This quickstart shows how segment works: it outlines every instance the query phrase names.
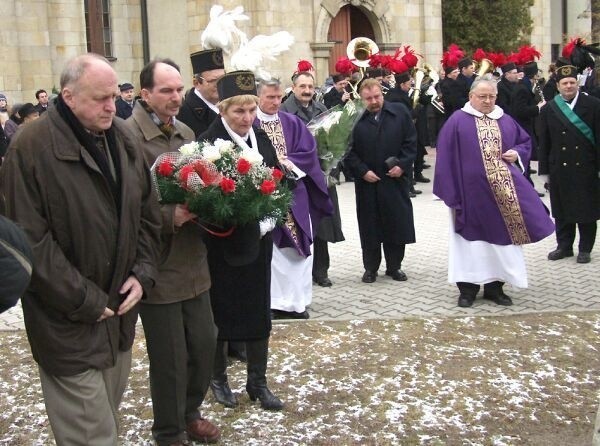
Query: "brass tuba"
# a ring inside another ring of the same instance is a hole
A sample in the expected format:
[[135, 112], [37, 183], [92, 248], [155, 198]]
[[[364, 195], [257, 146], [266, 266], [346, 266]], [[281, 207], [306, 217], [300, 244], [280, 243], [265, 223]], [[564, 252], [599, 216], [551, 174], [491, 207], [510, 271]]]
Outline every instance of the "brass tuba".
[[476, 77], [479, 77], [489, 73], [492, 73], [495, 69], [494, 65], [493, 64], [489, 59], [483, 58], [478, 64], [478, 66], [476, 70]]
[[379, 53], [379, 49], [376, 43], [367, 37], [358, 37], [351, 40], [347, 46], [346, 54], [349, 59], [353, 64], [360, 68], [365, 68], [369, 67], [369, 60], [371, 55]]
[[414, 78], [414, 82], [413, 103], [413, 107], [414, 109], [417, 105], [419, 100], [422, 83], [426, 75], [426, 73], [423, 69], [417, 68], [415, 71]]

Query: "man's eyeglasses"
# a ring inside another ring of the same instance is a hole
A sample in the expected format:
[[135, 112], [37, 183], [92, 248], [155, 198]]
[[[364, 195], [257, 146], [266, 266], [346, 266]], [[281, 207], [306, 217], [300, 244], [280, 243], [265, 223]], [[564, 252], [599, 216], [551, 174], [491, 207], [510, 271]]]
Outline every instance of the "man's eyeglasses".
[[210, 80], [205, 78], [201, 76], [199, 76], [199, 79], [201, 79], [209, 84], [211, 84], [217, 82], [218, 78], [212, 79]]

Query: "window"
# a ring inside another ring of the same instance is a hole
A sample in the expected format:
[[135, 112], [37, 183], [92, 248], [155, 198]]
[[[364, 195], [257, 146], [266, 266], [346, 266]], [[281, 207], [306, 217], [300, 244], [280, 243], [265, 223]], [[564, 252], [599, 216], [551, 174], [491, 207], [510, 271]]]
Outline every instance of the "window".
[[84, 0], [87, 47], [87, 52], [92, 52], [100, 54], [110, 59], [113, 59], [112, 48], [112, 35], [110, 15], [110, 0]]

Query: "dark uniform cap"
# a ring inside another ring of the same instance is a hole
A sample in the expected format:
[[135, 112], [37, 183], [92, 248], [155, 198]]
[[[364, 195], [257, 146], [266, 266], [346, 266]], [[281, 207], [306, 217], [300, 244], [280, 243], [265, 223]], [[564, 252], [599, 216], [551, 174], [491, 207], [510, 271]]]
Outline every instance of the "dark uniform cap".
[[383, 69], [377, 68], [372, 68], [367, 70], [367, 77], [370, 78], [374, 78], [384, 76], [384, 72]]
[[404, 71], [406, 72], [399, 73], [394, 75], [397, 84], [405, 83], [411, 79], [410, 75], [408, 71]]
[[224, 75], [217, 80], [217, 88], [220, 100], [224, 100], [234, 96], [245, 95], [253, 95], [257, 96], [256, 84], [254, 74], [250, 71], [234, 71]]
[[190, 56], [194, 74], [199, 74], [203, 72], [218, 69], [224, 69], [223, 55], [221, 49], [212, 49], [210, 50], [205, 50], [194, 53]]
[[457, 67], [455, 66], [447, 66], [443, 68], [446, 75], [448, 75], [452, 73], [453, 71], [457, 69]]
[[578, 71], [576, 67], [572, 65], [564, 65], [556, 69], [556, 80], [557, 82], [565, 78], [571, 77], [577, 79]]
[[514, 62], [508, 62], [500, 67], [502, 71], [503, 74], [507, 73], [507, 72], [518, 68]]
[[334, 74], [331, 76], [334, 83], [336, 83], [346, 79], [347, 77], [346, 75], [340, 74]]
[[467, 67], [473, 64], [473, 62], [471, 58], [467, 57], [465, 57], [458, 62], [458, 66], [459, 70], [463, 68]]
[[529, 62], [523, 66], [523, 71], [525, 75], [525, 76], [529, 77], [533, 76], [538, 73], [538, 66], [536, 62]]
[[126, 83], [128, 82], [119, 85], [119, 87], [120, 91], [122, 92], [134, 89], [134, 86], [130, 83]]

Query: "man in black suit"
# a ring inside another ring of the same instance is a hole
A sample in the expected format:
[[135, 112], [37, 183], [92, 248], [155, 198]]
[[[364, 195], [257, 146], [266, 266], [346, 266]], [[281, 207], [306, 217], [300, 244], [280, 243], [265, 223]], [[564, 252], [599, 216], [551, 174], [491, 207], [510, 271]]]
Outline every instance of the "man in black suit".
[[135, 104], [134, 93], [134, 87], [131, 83], [127, 83], [127, 82], [119, 85], [120, 95], [115, 102], [116, 110], [116, 116], [125, 119], [129, 118], [132, 114], [133, 108]]
[[548, 260], [556, 260], [573, 256], [573, 245], [577, 226], [579, 230], [579, 252], [577, 258], [577, 263], [589, 263], [596, 236], [597, 222], [600, 218], [600, 149], [598, 143], [600, 136], [600, 100], [579, 91], [577, 79], [577, 68], [571, 65], [565, 65], [556, 70], [557, 87], [560, 92], [541, 110], [540, 119], [539, 175], [549, 179], [550, 201], [556, 227], [557, 249], [548, 254]]
[[516, 63], [510, 62], [501, 66], [502, 74], [502, 79], [497, 83], [498, 94], [496, 104], [500, 107], [507, 113], [510, 111], [511, 98], [513, 90], [518, 82], [518, 73]]
[[223, 59], [222, 50], [218, 49], [200, 51], [190, 55], [194, 75], [193, 80], [194, 87], [187, 92], [184, 101], [177, 118], [191, 128], [194, 132], [197, 138], [202, 133], [207, 130], [210, 124], [215, 120], [219, 113], [217, 105], [219, 101], [219, 95], [217, 89], [217, 80], [225, 74]]

